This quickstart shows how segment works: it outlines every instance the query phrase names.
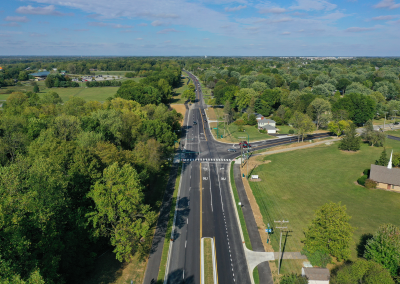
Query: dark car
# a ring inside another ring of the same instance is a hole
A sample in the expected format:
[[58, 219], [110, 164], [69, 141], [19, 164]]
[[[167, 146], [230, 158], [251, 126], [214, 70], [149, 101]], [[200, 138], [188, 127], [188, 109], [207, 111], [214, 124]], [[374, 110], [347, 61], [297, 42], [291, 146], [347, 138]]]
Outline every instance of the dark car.
[[394, 125], [399, 125], [400, 123], [399, 122], [395, 122]]
[[192, 122], [194, 123], [192, 124], [197, 125], [197, 122], [195, 121]]
[[236, 152], [236, 149], [231, 148], [227, 150], [229, 151], [227, 152]]

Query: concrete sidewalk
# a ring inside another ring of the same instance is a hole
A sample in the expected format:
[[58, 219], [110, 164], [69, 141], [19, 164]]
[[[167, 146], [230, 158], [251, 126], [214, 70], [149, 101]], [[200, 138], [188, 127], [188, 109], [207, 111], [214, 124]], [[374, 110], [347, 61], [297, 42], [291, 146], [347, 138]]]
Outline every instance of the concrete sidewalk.
[[269, 151], [263, 152], [264, 153], [253, 154], [252, 157], [257, 156], [268, 155], [285, 152], [301, 149], [303, 149], [310, 148], [315, 146], [332, 142], [335, 142], [340, 140], [340, 138], [335, 138], [333, 139], [327, 140], [311, 143], [304, 145], [282, 149]]

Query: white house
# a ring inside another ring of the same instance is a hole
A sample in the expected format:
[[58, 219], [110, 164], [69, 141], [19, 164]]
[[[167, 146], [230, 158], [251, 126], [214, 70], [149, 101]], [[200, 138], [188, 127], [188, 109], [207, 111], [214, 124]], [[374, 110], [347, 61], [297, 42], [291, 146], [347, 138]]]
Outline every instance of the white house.
[[256, 118], [258, 123], [258, 128], [261, 129], [267, 130], [268, 134], [269, 133], [275, 134], [276, 132], [276, 123], [275, 121], [270, 119], [265, 119], [267, 118], [263, 117], [260, 119], [259, 120], [257, 116]]
[[330, 274], [329, 269], [325, 268], [307, 267], [303, 267], [302, 270], [302, 276], [306, 276], [308, 280], [308, 284], [329, 284], [330, 276]]

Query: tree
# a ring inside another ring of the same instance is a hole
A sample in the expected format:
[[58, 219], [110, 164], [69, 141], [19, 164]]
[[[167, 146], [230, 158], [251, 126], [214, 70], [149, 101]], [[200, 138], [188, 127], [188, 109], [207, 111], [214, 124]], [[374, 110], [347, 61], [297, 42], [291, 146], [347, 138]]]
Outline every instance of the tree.
[[18, 78], [19, 81], [25, 81], [29, 80], [29, 79], [28, 75], [26, 71], [20, 71]]
[[182, 93], [182, 97], [193, 102], [195, 101], [195, 92], [193, 90], [189, 89], [186, 90]]
[[354, 124], [351, 124], [350, 128], [346, 131], [345, 130], [345, 135], [341, 140], [339, 147], [340, 150], [353, 151], [357, 151], [360, 149], [361, 145], [361, 137], [358, 137], [357, 134], [356, 129]]
[[351, 121], [342, 120], [338, 122], [331, 121], [328, 125], [328, 128], [330, 132], [334, 133], [338, 136], [339, 136], [344, 132], [345, 132], [350, 129], [350, 127], [352, 123]]
[[367, 259], [372, 260], [382, 265], [389, 271], [392, 276], [398, 275], [400, 266], [400, 229], [392, 224], [383, 224], [374, 235], [372, 239], [368, 240], [365, 249], [364, 257]]
[[307, 284], [308, 282], [307, 278], [297, 274], [293, 273], [289, 274], [282, 275], [281, 279], [280, 277], [280, 284]]
[[97, 181], [88, 196], [93, 199], [95, 206], [95, 210], [88, 215], [91, 222], [96, 230], [97, 235], [101, 235], [110, 236], [111, 244], [115, 247], [114, 251], [119, 261], [128, 261], [132, 258], [133, 254], [141, 248], [141, 241], [143, 238], [150, 237], [151, 229], [156, 217], [155, 213], [151, 211], [149, 205], [145, 205], [144, 200], [143, 188], [140, 183], [137, 173], [130, 165], [126, 164], [120, 168], [117, 162], [105, 169], [101, 180]]
[[373, 261], [369, 261], [364, 259], [357, 259], [354, 263], [346, 264], [339, 268], [339, 270], [332, 276], [331, 281], [332, 284], [357, 284], [361, 283], [366, 284], [374, 284], [378, 283], [383, 284], [393, 284], [395, 283], [391, 277], [389, 272], [381, 265]]
[[375, 162], [375, 165], [386, 166], [388, 165], [389, 159], [386, 152], [386, 148], [384, 148], [379, 159]]
[[36, 84], [33, 89], [34, 94], [35, 93], [39, 93], [40, 91], [40, 90], [37, 84]]
[[349, 258], [351, 253], [350, 250], [350, 241], [351, 243], [354, 228], [349, 224], [350, 216], [347, 215], [345, 206], [331, 202], [324, 205], [317, 210], [311, 223], [305, 231], [305, 239], [303, 240], [304, 246], [303, 250], [312, 254], [318, 251], [326, 252], [335, 257], [340, 261]]
[[301, 135], [302, 139], [303, 142], [305, 136], [309, 133], [313, 131], [315, 126], [311, 119], [310, 119], [308, 115], [301, 113], [296, 111], [290, 120], [290, 124], [296, 129], [297, 129], [298, 137], [298, 143]]
[[349, 114], [348, 118], [352, 120], [356, 125], [363, 125], [367, 120], [373, 119], [376, 109], [376, 104], [374, 99], [369, 96], [355, 93], [351, 93], [347, 92], [349, 93], [342, 98], [337, 101], [332, 107], [333, 112], [337, 112], [340, 110], [345, 110]]
[[362, 139], [363, 139], [368, 142], [370, 146], [374, 146], [382, 147], [384, 144], [386, 137], [384, 133], [382, 132], [375, 131], [373, 128], [373, 125], [371, 120], [370, 120], [368, 121], [367, 121], [363, 128], [363, 131], [361, 135]]
[[310, 104], [312, 113], [316, 121], [317, 131], [320, 126], [326, 125], [329, 121], [329, 115], [326, 114], [330, 114], [331, 107], [330, 103], [326, 100], [319, 98], [317, 98]]

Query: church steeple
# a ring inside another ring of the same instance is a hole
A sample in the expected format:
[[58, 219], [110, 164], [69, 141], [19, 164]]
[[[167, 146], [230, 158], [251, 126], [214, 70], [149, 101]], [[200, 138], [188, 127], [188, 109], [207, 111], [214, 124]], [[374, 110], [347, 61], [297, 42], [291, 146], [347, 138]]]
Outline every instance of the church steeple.
[[392, 169], [392, 160], [393, 150], [392, 150], [389, 162], [387, 167], [388, 169]]

